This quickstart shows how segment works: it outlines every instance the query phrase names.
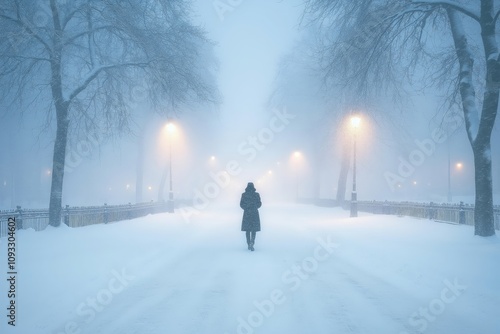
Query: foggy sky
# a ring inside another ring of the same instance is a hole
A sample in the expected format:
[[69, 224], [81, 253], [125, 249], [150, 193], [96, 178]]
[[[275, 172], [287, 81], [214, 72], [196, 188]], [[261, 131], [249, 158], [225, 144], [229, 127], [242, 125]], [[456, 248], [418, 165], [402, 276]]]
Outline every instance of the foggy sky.
[[[210, 173], [216, 174], [224, 170], [229, 161], [237, 161], [243, 171], [236, 177], [232, 177], [232, 185], [223, 191], [222, 199], [234, 198], [235, 194], [242, 191], [245, 183], [262, 181], [262, 186], [256, 185], [265, 198], [292, 200], [298, 187], [300, 197], [312, 197], [314, 192], [314, 175], [319, 175], [321, 187], [319, 193], [322, 198], [334, 198], [336, 190], [340, 156], [334, 133], [319, 145], [314, 139], [315, 131], [303, 124], [309, 124], [308, 113], [295, 114], [293, 120], [284, 126], [255, 158], [248, 161], [250, 156], [248, 140], [270, 126], [277, 113], [267, 103], [274, 88], [276, 75], [281, 58], [289, 52], [300, 37], [299, 20], [302, 10], [301, 1], [252, 0], [243, 2], [224, 14], [222, 20], [212, 1], [198, 0], [195, 4], [195, 21], [205, 28], [209, 38], [216, 43], [216, 52], [220, 65], [217, 81], [224, 100], [217, 110], [210, 108], [195, 111], [185, 110], [179, 112], [175, 120], [183, 130], [183, 142], [178, 141], [174, 149], [174, 191], [177, 198], [191, 198], [196, 189], [202, 190], [211, 179]], [[397, 173], [402, 158], [407, 159], [418, 147], [414, 142], [430, 139], [439, 122], [431, 121], [438, 107], [439, 92], [428, 92], [429, 96], [416, 95], [407, 109], [400, 111], [401, 119], [394, 122], [400, 126], [394, 130], [400, 137], [397, 141], [381, 131], [376, 120], [368, 117], [364, 120], [359, 140], [358, 191], [360, 200], [384, 199], [440, 201], [446, 198], [448, 153], [452, 164], [462, 161], [464, 169], [452, 171], [452, 190], [457, 199], [473, 199], [473, 167], [472, 154], [463, 127], [443, 143], [436, 144], [435, 148], [405, 181], [400, 190], [392, 191], [383, 174], [387, 172]], [[3, 162], [0, 170], [1, 184], [0, 208], [5, 209], [17, 205], [28, 207], [48, 207], [53, 131], [42, 132], [40, 122], [42, 115], [19, 120], [11, 117], [4, 122], [10, 126], [1, 133]], [[135, 201], [135, 182], [136, 154], [134, 138], [126, 137], [120, 140], [104, 144], [88, 140], [84, 142], [89, 151], [82, 154], [82, 145], [70, 145], [69, 151], [80, 152], [78, 162], [65, 177], [63, 202], [72, 206], [84, 205], [121, 204]], [[166, 120], [154, 117], [148, 129], [145, 182], [145, 200], [156, 200], [158, 183], [167, 158], [167, 152], [158, 144], [162, 127]], [[493, 154], [494, 193], [500, 193], [498, 156]], [[300, 167], [290, 160], [294, 151], [302, 151], [303, 157]], [[313, 150], [322, 152], [322, 162], [317, 164]], [[497, 125], [492, 142], [497, 143], [500, 138]]]

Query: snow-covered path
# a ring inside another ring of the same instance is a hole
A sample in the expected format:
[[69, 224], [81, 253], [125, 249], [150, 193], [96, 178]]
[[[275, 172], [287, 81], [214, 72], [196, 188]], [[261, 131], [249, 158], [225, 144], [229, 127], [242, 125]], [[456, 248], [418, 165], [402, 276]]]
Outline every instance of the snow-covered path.
[[471, 227], [450, 225], [408, 218], [363, 215], [355, 219], [348, 218], [348, 213], [342, 210], [296, 205], [277, 205], [261, 208], [263, 231], [257, 235], [255, 252], [247, 251], [243, 232], [239, 231], [241, 210], [221, 207], [209, 209], [187, 223], [179, 213], [150, 216], [132, 221], [76, 229], [62, 228], [41, 232], [21, 231], [18, 235], [19, 250], [18, 323], [14, 330], [3, 321], [0, 328], [8, 333], [142, 333], [395, 333], [499, 333], [500, 290], [498, 286], [500, 246], [498, 237], [485, 239], [474, 237]]

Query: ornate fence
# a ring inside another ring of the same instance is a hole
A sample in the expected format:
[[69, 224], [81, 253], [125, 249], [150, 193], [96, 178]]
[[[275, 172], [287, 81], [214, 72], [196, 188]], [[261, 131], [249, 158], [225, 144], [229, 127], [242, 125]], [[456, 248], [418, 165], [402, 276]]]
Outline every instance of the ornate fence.
[[[406, 216], [429, 219], [437, 221], [449, 222], [459, 224], [474, 225], [474, 205], [467, 205], [462, 202], [459, 204], [438, 204], [432, 202], [428, 203], [373, 201], [358, 201], [358, 210], [364, 212], [368, 212], [376, 214], [384, 214], [402, 216]], [[497, 230], [500, 230], [500, 207], [495, 205], [494, 212], [495, 226]]]
[[[84, 207], [72, 207], [66, 206], [62, 212], [62, 222], [70, 227], [79, 227], [97, 224], [105, 224], [113, 222], [132, 219], [145, 216], [149, 214], [154, 214], [164, 212], [168, 212], [172, 209], [168, 202], [156, 203], [151, 202], [149, 203], [120, 205], [116, 206], [109, 206], [105, 204], [104, 206]], [[18, 230], [31, 228], [37, 231], [45, 230], [49, 223], [49, 216], [48, 209], [36, 210], [29, 209], [27, 210], [18, 206], [16, 210], [8, 211], [0, 211], [0, 237], [6, 236], [7, 230], [7, 222], [9, 217], [15, 217]]]
[[[459, 224], [474, 225], [474, 206], [465, 204], [462, 202], [459, 204], [442, 204], [432, 203], [400, 202], [378, 201], [358, 201], [358, 210], [362, 212], [367, 212], [375, 214], [382, 214], [402, 216], [407, 216], [432, 220]], [[319, 199], [315, 200], [309, 199], [300, 199], [299, 202], [306, 204], [313, 204], [318, 206], [331, 207], [339, 206], [335, 200], [329, 199]], [[497, 230], [500, 230], [500, 206], [494, 206], [494, 212], [495, 226]], [[344, 209], [349, 210], [350, 202], [346, 201], [343, 206]]]

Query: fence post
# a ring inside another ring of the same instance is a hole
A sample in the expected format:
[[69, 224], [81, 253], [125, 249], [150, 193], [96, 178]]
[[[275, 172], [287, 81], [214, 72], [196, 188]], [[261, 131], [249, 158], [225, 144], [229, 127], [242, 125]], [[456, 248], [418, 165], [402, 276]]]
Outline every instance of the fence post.
[[108, 222], [108, 212], [107, 203], [104, 203], [104, 224], [107, 224]]
[[465, 214], [464, 205], [463, 201], [460, 202], [459, 217], [459, 224], [465, 224]]
[[64, 219], [64, 224], [68, 226], [69, 228], [69, 205], [66, 205], [65, 208], [64, 214], [65, 212]]
[[436, 208], [435, 210], [434, 206], [434, 203], [432, 202], [430, 202], [428, 212], [428, 219], [431, 220], [435, 219]]
[[23, 229], [23, 225], [22, 210], [21, 206], [16, 206], [17, 217], [16, 218], [16, 227], [18, 230]]
[[128, 204], [128, 218], [129, 220], [132, 219], [132, 205], [130, 201]]
[[385, 200], [385, 202], [383, 204], [383, 214], [388, 215], [390, 211], [389, 208], [389, 204], [387, 200]]

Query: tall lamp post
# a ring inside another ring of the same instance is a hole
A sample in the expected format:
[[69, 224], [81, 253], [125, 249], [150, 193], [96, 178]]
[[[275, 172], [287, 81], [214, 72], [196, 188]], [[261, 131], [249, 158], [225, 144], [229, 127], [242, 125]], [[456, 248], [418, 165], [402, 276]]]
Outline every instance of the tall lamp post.
[[[450, 152], [448, 149], [448, 190], [447, 199], [448, 203], [451, 203], [453, 198], [452, 197], [452, 166], [451, 161]], [[463, 167], [463, 165], [461, 162], [457, 162], [454, 166], [454, 167], [456, 171], [460, 171]]]
[[295, 151], [293, 155], [295, 159], [296, 169], [296, 195], [295, 193], [296, 202], [300, 201], [299, 200], [299, 165], [300, 161], [299, 161], [302, 155], [300, 151]]
[[[449, 159], [448, 166], [448, 202], [450, 203], [452, 202], [451, 183], [451, 177], [452, 167], [451, 162]], [[463, 169], [463, 165], [461, 162], [457, 162], [454, 166], [454, 167], [457, 173], [458, 172]]]
[[175, 124], [171, 123], [170, 121], [167, 125], [167, 129], [169, 136], [169, 186], [168, 207], [168, 212], [173, 213], [174, 211], [174, 202], [173, 191], [172, 162], [173, 158], [172, 157], [172, 147], [173, 135], [176, 129]]
[[359, 117], [355, 116], [351, 118], [351, 123], [353, 130], [353, 179], [351, 199], [350, 208], [350, 217], [357, 217], [358, 215], [357, 191], [356, 186], [356, 165], [357, 133], [357, 129], [359, 128], [361, 120]]
[[452, 202], [452, 198], [451, 183], [451, 159], [450, 148], [450, 144], [448, 140], [448, 187], [447, 202], [450, 203]]

